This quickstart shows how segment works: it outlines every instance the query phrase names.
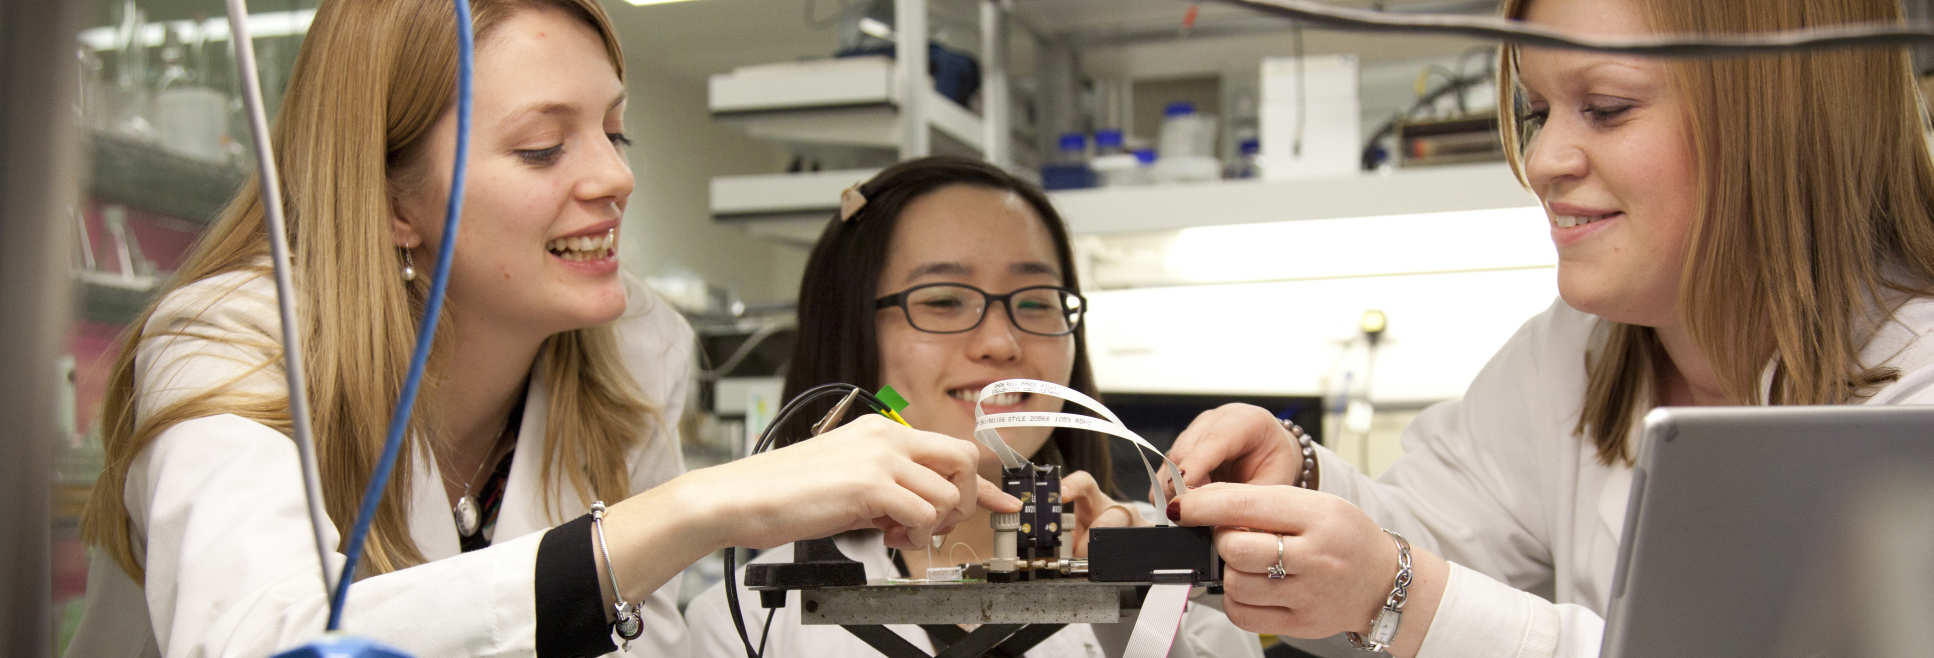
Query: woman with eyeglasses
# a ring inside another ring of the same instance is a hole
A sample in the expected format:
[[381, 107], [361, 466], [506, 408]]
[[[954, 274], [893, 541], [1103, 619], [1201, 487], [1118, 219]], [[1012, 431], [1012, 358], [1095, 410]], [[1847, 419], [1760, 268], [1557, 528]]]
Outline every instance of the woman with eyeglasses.
[[[898, 164], [846, 192], [839, 215], [829, 221], [808, 262], [799, 297], [798, 336], [784, 387], [787, 398], [819, 384], [844, 381], [872, 391], [889, 384], [910, 402], [901, 414], [916, 428], [972, 441], [976, 395], [988, 383], [1011, 378], [1043, 379], [1095, 396], [1081, 325], [1084, 308], [1065, 226], [1040, 189], [978, 160], [933, 156]], [[1085, 556], [1088, 527], [1146, 525], [1156, 510], [1117, 503], [1106, 436], [1065, 429], [1026, 428], [1002, 431], [1008, 444], [1031, 461], [1063, 467], [1063, 495], [1076, 512], [1075, 554]], [[993, 534], [985, 508], [959, 523], [936, 550], [889, 551], [877, 532], [840, 535], [835, 541], [845, 555], [864, 564], [869, 579], [926, 575], [927, 568], [980, 560], [992, 555]], [[738, 600], [754, 645], [764, 644], [763, 656], [875, 656], [877, 652], [839, 626], [802, 626], [797, 609], [763, 610], [755, 593], [740, 589]], [[1235, 628], [1219, 611], [1191, 605], [1170, 655], [1240, 656], [1261, 654], [1254, 636]], [[701, 594], [686, 610], [696, 655], [744, 655], [721, 584]], [[1031, 656], [1099, 656], [1120, 654], [1133, 624], [1068, 625], [1025, 652]], [[986, 412], [1061, 411], [1062, 400], [1040, 395], [1013, 394], [989, 399]], [[886, 627], [928, 652], [949, 644], [965, 630], [894, 624]], [[981, 447], [980, 475], [997, 481], [1001, 465], [991, 451]], [[790, 545], [761, 554], [755, 563], [790, 561]]]

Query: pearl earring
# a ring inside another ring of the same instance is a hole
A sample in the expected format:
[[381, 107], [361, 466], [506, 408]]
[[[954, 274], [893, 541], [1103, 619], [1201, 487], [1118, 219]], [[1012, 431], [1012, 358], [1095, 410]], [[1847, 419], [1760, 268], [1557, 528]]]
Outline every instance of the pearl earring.
[[402, 277], [404, 281], [408, 282], [412, 281], [416, 278], [417, 274], [410, 251], [407, 249], [401, 249], [404, 264], [402, 270]]

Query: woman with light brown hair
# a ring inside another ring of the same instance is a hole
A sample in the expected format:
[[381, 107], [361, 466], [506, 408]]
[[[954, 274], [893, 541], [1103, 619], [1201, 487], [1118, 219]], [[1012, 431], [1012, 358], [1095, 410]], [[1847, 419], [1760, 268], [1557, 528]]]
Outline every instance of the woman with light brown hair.
[[[677, 655], [685, 640], [674, 577], [695, 559], [729, 545], [764, 547], [861, 528], [880, 528], [900, 546], [950, 527], [980, 502], [1018, 510], [1018, 503], [975, 476], [976, 451], [963, 442], [869, 417], [794, 446], [711, 469], [683, 473], [675, 434], [690, 376], [692, 332], [674, 310], [618, 270], [616, 241], [633, 180], [623, 152], [623, 58], [609, 21], [595, 0], [474, 0], [475, 103], [463, 221], [438, 337], [405, 445], [374, 522], [341, 628], [420, 655], [585, 655], [612, 652], [616, 634], [633, 654]], [[341, 553], [318, 565], [293, 442], [259, 181], [248, 182], [123, 342], [109, 386], [103, 423], [107, 461], [83, 525], [93, 551], [86, 614], [71, 653], [78, 656], [265, 655], [320, 637], [328, 604], [319, 573], [342, 568]], [[323, 2], [304, 41], [273, 134], [282, 179], [329, 543], [338, 550], [376, 463], [416, 336], [429, 276], [414, 276], [439, 241], [455, 143], [456, 29], [448, 0], [334, 0]], [[610, 501], [599, 525], [585, 512]]]
[[[1924, 136], [1926, 117], [1904, 48], [1872, 48], [1715, 59], [1658, 59], [1507, 46], [1499, 82], [1504, 142], [1521, 180], [1543, 201], [1557, 253], [1560, 301], [1525, 324], [1475, 379], [1463, 398], [1430, 407], [1404, 432], [1404, 456], [1374, 481], [1320, 447], [1303, 450], [1261, 409], [1232, 405], [1204, 414], [1179, 438], [1171, 455], [1202, 488], [1181, 496], [1169, 513], [1186, 524], [1219, 526], [1217, 546], [1227, 563], [1225, 611], [1241, 627], [1303, 638], [1354, 632], [1400, 656], [1592, 656], [1598, 651], [1634, 464], [1637, 419], [1660, 405], [1934, 404], [1934, 320], [1934, 168]], [[1901, 20], [1897, 0], [1508, 0], [1506, 16], [1570, 33], [1597, 36], [1754, 32]], [[1398, 588], [1408, 598], [1399, 615], [1382, 612]]]

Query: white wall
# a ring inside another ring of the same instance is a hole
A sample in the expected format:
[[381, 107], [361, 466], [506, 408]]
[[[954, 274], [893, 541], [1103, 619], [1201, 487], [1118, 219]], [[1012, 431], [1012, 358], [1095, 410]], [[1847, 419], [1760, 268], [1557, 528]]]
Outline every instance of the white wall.
[[1104, 392], [1158, 392], [1292, 394], [1325, 396], [1327, 407], [1339, 406], [1344, 392], [1364, 396], [1365, 351], [1357, 329], [1362, 311], [1375, 308], [1387, 314], [1389, 325], [1377, 351], [1367, 397], [1376, 410], [1363, 427], [1349, 431], [1341, 413], [1326, 414], [1322, 439], [1365, 473], [1379, 474], [1401, 455], [1400, 434], [1423, 405], [1460, 396], [1472, 378], [1522, 323], [1557, 299], [1554, 268], [1540, 268], [1234, 284], [1091, 291], [1087, 331], [1097, 383]]
[[794, 299], [805, 258], [804, 250], [750, 238], [742, 229], [713, 221], [709, 213], [709, 180], [716, 175], [778, 172], [785, 163], [785, 150], [770, 142], [749, 138], [729, 127], [714, 124], [707, 111], [706, 86], [702, 80], [685, 79], [633, 57], [627, 60], [628, 106], [625, 129], [634, 142], [629, 154], [637, 183], [626, 213], [626, 229], [621, 241], [621, 259], [629, 270], [644, 277], [689, 272], [713, 285], [726, 288], [750, 303]]

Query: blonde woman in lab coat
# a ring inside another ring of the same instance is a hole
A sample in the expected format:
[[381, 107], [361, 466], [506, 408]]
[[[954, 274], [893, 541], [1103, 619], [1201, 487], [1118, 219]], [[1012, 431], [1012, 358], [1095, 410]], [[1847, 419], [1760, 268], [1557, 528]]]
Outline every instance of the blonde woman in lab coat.
[[[422, 656], [587, 655], [613, 652], [613, 606], [620, 598], [642, 608], [642, 634], [628, 644], [633, 655], [682, 656], [686, 629], [675, 609], [677, 573], [695, 559], [728, 545], [767, 546], [859, 528], [887, 527], [898, 540], [946, 528], [975, 506], [975, 456], [971, 445], [877, 420], [855, 423], [818, 441], [720, 467], [682, 474], [676, 432], [690, 377], [692, 332], [674, 310], [620, 272], [615, 245], [634, 180], [625, 159], [623, 59], [610, 24], [595, 0], [475, 0], [476, 97], [462, 229], [441, 326], [407, 444], [380, 505], [342, 628]], [[122, 343], [105, 406], [106, 465], [86, 516], [84, 533], [93, 548], [86, 614], [71, 653], [77, 656], [266, 655], [320, 637], [327, 611], [293, 444], [260, 196], [251, 180]], [[294, 268], [331, 546], [341, 542], [375, 463], [410, 354], [440, 232], [454, 144], [455, 33], [452, 4], [444, 0], [331, 0], [322, 3], [303, 43], [274, 134], [290, 213]], [[587, 508], [605, 500], [608, 556], [596, 550]], [[1019, 505], [995, 490], [989, 503]]]
[[[1244, 628], [1303, 637], [1368, 632], [1398, 573], [1398, 544], [1380, 526], [1409, 538], [1415, 571], [1392, 651], [1397, 656], [1592, 656], [1598, 651], [1634, 460], [1637, 419], [1656, 405], [1934, 404], [1934, 177], [1907, 51], [1881, 48], [1719, 59], [1654, 59], [1507, 47], [1499, 70], [1504, 138], [1521, 179], [1544, 202], [1559, 258], [1560, 301], [1526, 323], [1474, 380], [1463, 398], [1429, 408], [1404, 432], [1404, 456], [1375, 481], [1320, 448], [1306, 480], [1303, 454], [1264, 411], [1233, 405], [1204, 414], [1179, 438], [1173, 452], [1191, 483], [1223, 482], [1183, 495], [1171, 513], [1187, 524], [1223, 526], [1216, 545], [1228, 564], [1226, 611]], [[1901, 18], [1897, 0], [1510, 0], [1509, 17], [1585, 35], [1766, 31]], [[1280, 536], [1287, 580], [1270, 579]]]
[[[1054, 382], [1095, 394], [1082, 332], [1079, 288], [1066, 227], [1041, 190], [983, 162], [955, 157], [930, 157], [897, 164], [847, 192], [841, 213], [829, 222], [810, 257], [800, 295], [799, 328], [785, 387], [789, 395], [829, 381], [852, 383], [871, 390], [889, 384], [910, 402], [903, 415], [914, 427], [936, 431], [973, 446], [974, 397], [986, 383], [1020, 377]], [[1148, 523], [1155, 509], [1117, 504], [1106, 436], [1066, 429], [1027, 428], [1002, 431], [1010, 446], [1032, 460], [1064, 467], [1063, 493], [1076, 512], [1075, 553], [1085, 557], [1088, 528]], [[938, 550], [890, 551], [877, 532], [848, 533], [835, 539], [843, 553], [864, 564], [868, 579], [924, 575], [928, 566], [947, 566], [991, 555], [992, 533], [984, 508], [955, 528]], [[802, 626], [796, 606], [766, 611], [740, 577], [739, 601], [750, 639], [768, 658], [878, 656], [878, 652], [839, 626]], [[1261, 655], [1258, 641], [1211, 607], [1191, 604], [1169, 655], [1238, 657]], [[728, 658], [745, 654], [721, 583], [698, 596], [687, 609], [695, 655]], [[1030, 657], [1120, 656], [1134, 620], [1110, 625], [1069, 624], [1025, 653]], [[890, 624], [887, 628], [929, 652], [954, 641], [952, 629]], [[988, 412], [1062, 410], [1060, 399], [1025, 394], [1013, 400], [989, 399]], [[991, 451], [980, 449], [978, 466], [983, 477], [998, 478], [1001, 464]], [[790, 545], [761, 554], [755, 562], [789, 561]], [[1013, 294], [1003, 304], [983, 295]]]

